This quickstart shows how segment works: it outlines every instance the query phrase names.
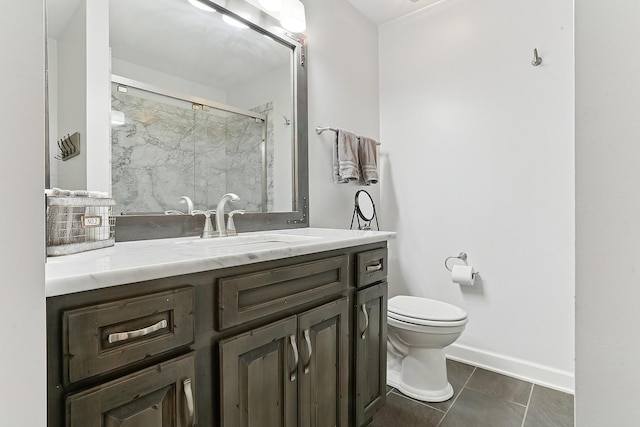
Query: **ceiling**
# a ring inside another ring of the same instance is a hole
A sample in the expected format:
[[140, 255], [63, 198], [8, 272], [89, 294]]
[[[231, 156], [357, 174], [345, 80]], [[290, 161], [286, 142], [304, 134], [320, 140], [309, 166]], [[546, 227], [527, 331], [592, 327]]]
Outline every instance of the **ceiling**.
[[442, 2], [447, 0], [346, 0], [350, 3], [364, 15], [377, 25], [383, 24], [420, 9]]

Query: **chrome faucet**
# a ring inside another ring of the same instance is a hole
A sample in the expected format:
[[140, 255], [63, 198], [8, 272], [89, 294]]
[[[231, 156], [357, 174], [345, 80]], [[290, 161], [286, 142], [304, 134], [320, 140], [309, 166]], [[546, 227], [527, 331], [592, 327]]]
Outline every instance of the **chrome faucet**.
[[225, 204], [229, 201], [233, 202], [240, 200], [239, 196], [233, 193], [225, 193], [221, 198], [218, 203], [216, 210], [216, 226], [218, 233], [218, 237], [227, 237], [228, 235], [227, 229], [224, 222], [224, 212]]

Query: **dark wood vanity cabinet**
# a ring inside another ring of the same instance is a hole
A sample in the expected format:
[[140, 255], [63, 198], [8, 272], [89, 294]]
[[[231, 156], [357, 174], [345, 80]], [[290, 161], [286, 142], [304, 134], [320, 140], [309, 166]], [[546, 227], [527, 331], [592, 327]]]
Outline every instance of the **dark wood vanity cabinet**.
[[48, 371], [48, 425], [52, 427], [123, 426], [132, 427], [199, 426], [203, 427], [278, 426], [367, 426], [386, 398], [386, 243], [373, 244], [278, 260], [137, 283], [47, 298]]
[[89, 427], [189, 427], [196, 424], [193, 392], [196, 386], [194, 382], [195, 368], [193, 353], [187, 355], [167, 361], [107, 383], [98, 385], [87, 390], [69, 395], [66, 400], [67, 425]]
[[263, 426], [348, 426], [348, 372], [349, 309], [347, 296], [339, 300], [227, 340], [220, 342], [221, 369], [222, 425], [226, 427]]
[[387, 284], [383, 282], [358, 292], [356, 305], [357, 319], [357, 330], [354, 348], [355, 352], [355, 361], [356, 391], [355, 395], [356, 423], [359, 426], [367, 425], [367, 423], [386, 401], [386, 335], [387, 323], [386, 319], [387, 307]]
[[355, 417], [357, 426], [362, 426], [367, 424], [386, 401], [386, 363], [387, 333], [387, 248], [381, 248], [372, 250], [356, 253], [357, 276], [356, 281], [355, 314], [355, 341], [353, 346], [355, 353], [354, 361], [355, 375]]

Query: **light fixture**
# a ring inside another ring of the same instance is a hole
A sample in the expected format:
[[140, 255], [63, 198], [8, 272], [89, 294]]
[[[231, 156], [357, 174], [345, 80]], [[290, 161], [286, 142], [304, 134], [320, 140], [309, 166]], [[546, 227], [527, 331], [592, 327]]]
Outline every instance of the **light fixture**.
[[228, 15], [224, 14], [222, 16], [223, 21], [230, 25], [231, 26], [238, 28], [242, 28], [244, 29], [249, 28], [247, 25]]
[[297, 0], [284, 0], [283, 8], [280, 12], [280, 23], [284, 29], [296, 33], [304, 31], [306, 27], [305, 8], [301, 1]]
[[190, 4], [199, 9], [210, 12], [215, 12], [217, 11], [213, 8], [197, 0], [188, 0]]
[[259, 4], [267, 11], [273, 12], [277, 12], [281, 10], [283, 5], [281, 0], [258, 0]]
[[121, 126], [125, 124], [125, 116], [124, 112], [119, 111], [115, 110], [111, 110], [111, 125], [114, 126]]

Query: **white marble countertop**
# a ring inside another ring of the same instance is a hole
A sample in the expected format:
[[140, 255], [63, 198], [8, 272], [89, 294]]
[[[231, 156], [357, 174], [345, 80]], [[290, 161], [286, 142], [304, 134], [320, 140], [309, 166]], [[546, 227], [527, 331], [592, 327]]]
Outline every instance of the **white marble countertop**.
[[395, 238], [395, 232], [384, 232], [312, 228], [241, 233], [239, 237], [204, 239], [197, 237], [149, 240], [117, 243], [112, 247], [58, 257], [48, 257], [46, 265], [45, 294], [49, 297], [142, 281], [267, 261], [384, 241]]

